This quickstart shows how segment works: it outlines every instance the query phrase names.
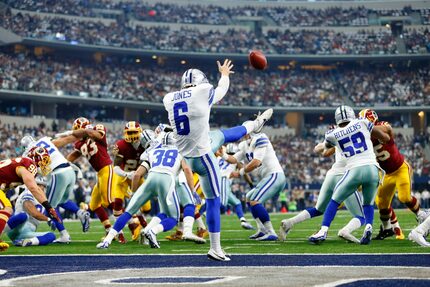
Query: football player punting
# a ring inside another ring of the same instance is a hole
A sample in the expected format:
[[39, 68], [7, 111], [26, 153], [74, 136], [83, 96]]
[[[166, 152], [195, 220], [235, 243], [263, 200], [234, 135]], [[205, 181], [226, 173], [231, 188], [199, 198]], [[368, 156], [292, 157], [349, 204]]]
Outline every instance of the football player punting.
[[[123, 139], [117, 141], [113, 148], [114, 162], [114, 171], [117, 175], [114, 185], [114, 208], [113, 212], [116, 217], [120, 216], [123, 212], [124, 198], [130, 198], [131, 194], [131, 181], [135, 172], [139, 165], [140, 156], [145, 151], [140, 142], [142, 135], [142, 129], [139, 123], [131, 121], [126, 124], [123, 133]], [[138, 240], [142, 226], [141, 221], [146, 227], [146, 221], [142, 214], [138, 214], [132, 218], [129, 227], [132, 233], [132, 240]], [[147, 213], [151, 210], [151, 204], [149, 200], [140, 209], [139, 213]], [[143, 182], [142, 178], [141, 185]]]
[[[33, 149], [29, 152], [28, 157], [21, 157], [0, 161], [0, 235], [2, 233], [9, 218], [13, 212], [12, 206], [9, 200], [6, 196], [4, 192], [7, 188], [12, 188], [24, 184], [34, 196], [38, 202], [41, 202], [43, 207], [47, 210], [48, 216], [60, 222], [61, 221], [55, 210], [49, 203], [43, 190], [39, 188], [35, 180], [35, 176], [37, 173], [39, 168], [44, 176], [50, 172], [49, 163], [50, 165], [50, 159], [48, 151], [44, 148], [38, 147]], [[6, 250], [9, 246], [8, 244], [0, 240], [0, 251]]]
[[365, 227], [363, 235], [360, 241], [361, 244], [369, 244], [371, 239], [374, 213], [373, 204], [379, 182], [379, 166], [372, 148], [371, 135], [382, 142], [387, 142], [390, 136], [379, 127], [376, 127], [366, 119], [356, 119], [352, 107], [342, 105], [335, 110], [335, 120], [338, 127], [327, 132], [325, 136], [324, 147], [324, 152], [333, 147], [339, 148], [342, 152], [342, 156], [346, 158], [346, 171], [334, 188], [333, 195], [326, 209], [320, 231], [309, 237], [309, 242], [318, 243], [326, 239], [328, 230], [337, 212], [339, 206], [343, 202], [361, 186], [363, 197], [363, 209], [365, 217]]
[[397, 189], [399, 201], [405, 204], [416, 216], [419, 223], [423, 222], [428, 215], [425, 211], [420, 210], [420, 205], [416, 198], [411, 193], [411, 183], [412, 169], [398, 149], [394, 141], [394, 133], [392, 128], [388, 122], [380, 121], [376, 112], [370, 109], [365, 109], [359, 112], [359, 116], [368, 120], [376, 126], [383, 128], [385, 132], [389, 134], [390, 138], [388, 142], [384, 143], [380, 143], [377, 139], [372, 138], [372, 140], [377, 161], [386, 174], [383, 183], [379, 186], [377, 195], [375, 200], [378, 207], [382, 224], [378, 235], [375, 239], [382, 239], [395, 234], [397, 239], [405, 238], [397, 222], [393, 227], [390, 221], [395, 218], [394, 212], [390, 205]]
[[[75, 140], [74, 146], [75, 150], [66, 157], [71, 163], [84, 155], [97, 173], [97, 183], [93, 188], [89, 205], [90, 210], [94, 211], [105, 228], [106, 232], [110, 231], [111, 225], [108, 214], [104, 208], [112, 208], [113, 202], [113, 185], [116, 175], [113, 171], [113, 167], [112, 162], [108, 154], [108, 146], [106, 136], [106, 129], [103, 125], [99, 124], [95, 126], [91, 125], [88, 119], [82, 117], [76, 119], [73, 124], [72, 130], [58, 134], [56, 136], [64, 136]], [[118, 239], [120, 243], [126, 243], [122, 233]]]

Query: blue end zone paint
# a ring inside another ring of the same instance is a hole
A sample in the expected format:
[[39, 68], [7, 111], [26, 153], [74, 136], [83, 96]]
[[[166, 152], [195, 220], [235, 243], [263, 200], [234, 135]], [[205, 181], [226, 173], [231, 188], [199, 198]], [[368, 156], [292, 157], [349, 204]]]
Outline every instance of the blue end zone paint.
[[335, 286], [338, 287], [367, 287], [371, 286], [386, 287], [402, 287], [407, 286], [422, 287], [426, 287], [430, 286], [430, 280], [424, 279], [377, 279], [373, 280], [361, 280], [353, 282], [337, 285]]
[[204, 283], [216, 280], [222, 279], [225, 277], [207, 277], [203, 278], [195, 277], [147, 277], [149, 278], [141, 277], [135, 277], [137, 278], [118, 279], [112, 280], [109, 282], [114, 283], [124, 283], [122, 284], [129, 283]]
[[8, 271], [5, 275], [0, 276], [0, 280], [24, 276], [64, 272], [84, 271], [114, 269], [139, 268], [182, 267], [231, 266], [350, 266], [394, 266], [417, 267], [430, 267], [430, 255], [424, 254], [409, 254], [403, 255], [397, 254], [359, 255], [349, 254], [347, 255], [233, 255], [231, 262], [220, 262], [208, 260], [206, 255], [153, 255], [149, 256], [141, 255], [109, 256], [111, 255], [92, 256], [88, 255], [82, 256], [2, 256], [0, 263], [0, 269], [4, 269]]

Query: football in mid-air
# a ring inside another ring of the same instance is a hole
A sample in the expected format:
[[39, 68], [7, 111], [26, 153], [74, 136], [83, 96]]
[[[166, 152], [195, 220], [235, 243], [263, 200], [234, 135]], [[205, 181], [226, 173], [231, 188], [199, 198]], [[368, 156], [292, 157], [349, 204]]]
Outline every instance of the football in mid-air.
[[267, 66], [267, 60], [265, 56], [261, 51], [257, 50], [254, 50], [249, 53], [249, 61], [252, 67], [253, 67], [258, 70], [264, 70]]

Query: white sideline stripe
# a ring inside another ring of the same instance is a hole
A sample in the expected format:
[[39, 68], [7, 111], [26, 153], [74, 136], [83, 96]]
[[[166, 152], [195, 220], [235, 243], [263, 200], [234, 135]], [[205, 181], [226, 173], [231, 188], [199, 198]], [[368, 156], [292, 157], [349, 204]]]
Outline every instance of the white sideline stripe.
[[[416, 253], [410, 252], [412, 253], [291, 253], [287, 254], [271, 253], [241, 253], [235, 254], [236, 253], [231, 254], [239, 256], [241, 255], [262, 256], [300, 256], [304, 255], [309, 256], [340, 256], [363, 255], [369, 256], [390, 255], [417, 255], [428, 256], [428, 253]], [[134, 254], [124, 254], [106, 253], [104, 254], [96, 253], [94, 254], [38, 254], [24, 255], [2, 254], [2, 257], [42, 257], [49, 257], [62, 256], [60, 257], [69, 256], [146, 256], [144, 257], [153, 256], [175, 256], [179, 255], [196, 256], [201, 256], [205, 254], [188, 253], [172, 254], [165, 254], [161, 253], [157, 254], [140, 254], [142, 253]], [[373, 264], [368, 266], [374, 266]], [[402, 265], [397, 267], [403, 267]], [[426, 266], [422, 268], [427, 268]]]
[[387, 280], [385, 279], [394, 280], [404, 279], [411, 280], [429, 280], [429, 278], [409, 277], [380, 277], [374, 278], [368, 277], [370, 278], [360, 278], [348, 279], [344, 279], [336, 281], [323, 284], [314, 285], [314, 287], [333, 287], [349, 283], [362, 281], [369, 280]]
[[114, 280], [120, 280], [138, 278], [148, 278], [146, 279], [155, 278], [185, 278], [189, 277], [202, 278], [212, 278], [215, 276], [167, 276], [135, 277], [130, 277], [116, 278], [99, 280], [94, 282], [95, 283], [106, 285], [116, 284], [121, 285], [121, 284], [134, 285], [143, 285], [141, 284], [150, 285], [184, 285], [207, 284], [205, 285], [212, 284], [217, 284], [245, 278], [247, 278], [243, 276], [221, 276], [222, 278], [213, 280], [206, 282], [182, 282], [184, 283], [177, 282], [173, 283], [167, 282], [138, 282], [134, 283], [126, 282], [128, 283], [116, 282], [111, 282]]
[[[103, 273], [121, 270], [122, 272], [133, 271], [138, 271], [143, 270], [154, 269], [167, 268], [184, 269], [188, 270], [190, 267], [156, 267], [154, 268], [135, 268], [117, 269], [103, 270], [105, 269], [86, 271], [88, 270], [69, 272], [62, 272], [46, 274], [42, 274], [27, 276], [13, 278], [4, 280], [0, 280], [0, 286], [16, 286], [12, 284], [16, 281], [32, 279], [44, 277], [49, 276], [54, 276], [72, 274], [83, 273], [81, 272], [89, 273], [93, 273], [102, 271]], [[369, 266], [338, 266], [334, 265], [332, 266], [323, 265], [319, 266], [288, 266], [288, 267], [308, 269], [315, 269], [316, 267], [325, 268], [369, 268]], [[421, 269], [428, 272], [430, 271], [430, 267], [420, 267], [388, 266], [371, 266], [371, 267], [387, 269], [399, 268], [414, 269]], [[274, 268], [285, 269], [285, 266], [250, 266], [250, 268], [256, 268], [261, 269], [269, 267]], [[204, 269], [225, 269], [225, 266], [209, 266], [205, 267], [198, 267]], [[228, 269], [243, 269], [245, 266], [228, 266]], [[334, 284], [329, 286], [335, 286]]]

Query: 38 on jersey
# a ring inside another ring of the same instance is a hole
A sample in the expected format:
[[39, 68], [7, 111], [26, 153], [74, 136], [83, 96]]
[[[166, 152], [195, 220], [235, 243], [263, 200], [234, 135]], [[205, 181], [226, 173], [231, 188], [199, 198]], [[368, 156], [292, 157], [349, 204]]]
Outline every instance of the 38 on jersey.
[[141, 158], [142, 162], [145, 161], [149, 163], [151, 168], [150, 167], [150, 172], [154, 172], [167, 173], [172, 175], [177, 176], [181, 168], [182, 157], [177, 148], [172, 146], [163, 146], [159, 145], [158, 147], [149, 148], [142, 154]]

